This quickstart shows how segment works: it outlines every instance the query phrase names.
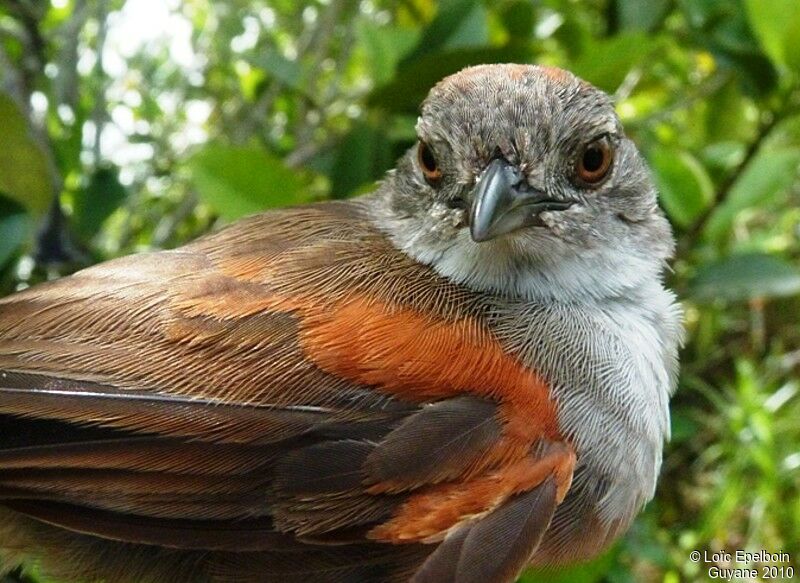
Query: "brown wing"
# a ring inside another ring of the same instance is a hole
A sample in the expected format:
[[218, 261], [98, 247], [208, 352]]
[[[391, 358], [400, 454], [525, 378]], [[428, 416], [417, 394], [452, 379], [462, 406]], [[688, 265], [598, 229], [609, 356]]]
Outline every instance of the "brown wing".
[[[53, 557], [81, 562], [81, 576], [131, 577], [139, 556], [167, 547], [164, 578], [183, 580], [260, 581], [314, 575], [318, 581], [381, 581], [407, 578], [419, 567], [416, 581], [471, 581], [476, 571], [500, 581], [513, 579], [535, 549], [571, 479], [574, 455], [560, 434], [547, 384], [505, 352], [483, 321], [491, 305], [484, 298], [452, 284], [395, 250], [364, 217], [364, 203], [328, 203], [268, 214], [245, 221], [179, 250], [120, 259], [0, 301], [0, 499], [16, 516], [0, 535], [22, 547], [57, 541]], [[87, 549], [102, 545], [122, 558], [104, 564], [88, 559]], [[46, 524], [55, 528], [43, 539], [37, 534]]]

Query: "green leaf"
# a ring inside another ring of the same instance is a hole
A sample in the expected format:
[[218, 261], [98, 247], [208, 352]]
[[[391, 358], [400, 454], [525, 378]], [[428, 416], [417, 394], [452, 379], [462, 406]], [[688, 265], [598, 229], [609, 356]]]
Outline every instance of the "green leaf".
[[700, 267], [690, 284], [690, 294], [700, 300], [724, 299], [731, 300], [741, 300], [753, 298], [764, 298], [786, 296], [800, 294], [800, 268], [774, 255], [761, 254], [734, 255], [719, 261], [710, 263]]
[[267, 72], [284, 85], [297, 91], [303, 92], [305, 87], [305, 78], [299, 63], [291, 61], [287, 59], [275, 50], [265, 51], [254, 58], [249, 59], [251, 64], [260, 68]]
[[[731, 78], [728, 82], [711, 96], [707, 101], [707, 111], [705, 115], [707, 134], [706, 143], [711, 143], [723, 141], [736, 141], [749, 142], [757, 130], [758, 121], [747, 115], [748, 102], [741, 92], [735, 79]], [[731, 120], [737, 120], [737, 123], [731, 123]]]
[[[482, 9], [479, 0], [445, 0], [439, 4], [438, 13], [425, 30], [415, 50], [403, 60], [404, 67], [411, 65], [419, 59], [432, 53], [438, 52], [452, 43], [451, 47], [456, 46], [464, 46], [465, 41], [472, 46], [482, 44], [486, 39], [481, 37], [470, 42], [468, 38], [469, 33], [476, 34], [476, 26], [480, 27], [481, 23], [476, 21], [475, 11]], [[484, 37], [489, 34], [485, 31], [477, 30], [477, 34]]]
[[682, 444], [693, 439], [697, 435], [698, 425], [694, 418], [688, 414], [683, 410], [673, 410], [670, 416], [670, 423], [671, 427], [670, 434], [671, 436], [670, 441], [673, 445], [678, 444]]
[[0, 195], [0, 268], [2, 268], [8, 261], [19, 249], [29, 236], [32, 222], [29, 215], [25, 212], [24, 208], [14, 201], [4, 196]]
[[654, 178], [660, 194], [660, 201], [670, 218], [677, 224], [683, 227], [689, 226], [711, 203], [713, 196], [713, 184], [702, 164], [686, 150], [660, 146], [649, 151], [648, 157], [654, 172]]
[[277, 158], [260, 147], [208, 144], [191, 157], [188, 163], [192, 182], [200, 198], [212, 207], [223, 217], [230, 220], [269, 208], [283, 206], [300, 202], [307, 183], [299, 174], [288, 168]]
[[401, 68], [394, 80], [386, 85], [376, 88], [368, 98], [369, 105], [393, 112], [409, 113], [418, 111], [419, 105], [430, 89], [434, 85], [444, 77], [455, 73], [468, 66], [488, 62], [528, 62], [532, 57], [532, 48], [526, 43], [515, 43], [505, 47], [497, 48], [466, 49], [430, 54], [407, 66]]
[[531, 2], [524, 0], [518, 0], [501, 8], [500, 16], [505, 27], [508, 32], [512, 37], [525, 38], [530, 37], [533, 33], [535, 21], [534, 7]]
[[628, 73], [662, 44], [659, 39], [638, 32], [622, 34], [614, 37], [588, 42], [584, 51], [571, 67], [575, 74], [607, 92], [613, 92], [620, 86]]
[[670, 8], [671, 3], [670, 0], [615, 0], [615, 7], [619, 25], [621, 29], [630, 30], [652, 31], [659, 25], [666, 15]]
[[705, 235], [714, 241], [721, 241], [730, 229], [738, 213], [748, 207], [770, 204], [779, 194], [787, 191], [795, 181], [800, 163], [800, 148], [767, 149], [762, 149], [749, 164], [733, 186], [727, 199], [714, 213], [706, 226]]
[[761, 47], [752, 32], [741, 0], [679, 0], [679, 4], [691, 28], [690, 34], [693, 44], [706, 49], [714, 55], [717, 67], [722, 70], [726, 70], [735, 75], [737, 82], [747, 93], [762, 96], [767, 95], [777, 83], [777, 73], [772, 63], [763, 52]]
[[39, 145], [30, 134], [26, 119], [13, 100], [6, 95], [0, 94], [0, 120], [2, 120], [2, 129], [0, 133], [0, 189], [4, 194], [32, 211], [39, 213], [46, 211], [53, 194], [52, 178], [45, 155]]
[[473, 48], [487, 45], [489, 41], [488, 18], [487, 10], [481, 2], [476, 2], [463, 17], [459, 25], [449, 37], [443, 47], [450, 50], [460, 48]]
[[796, 72], [800, 72], [800, 51], [797, 43], [800, 38], [800, 3], [796, 0], [744, 0], [750, 25], [764, 50], [774, 63], [788, 67]]
[[419, 30], [407, 27], [391, 26], [379, 26], [369, 21], [358, 20], [356, 24], [356, 32], [359, 44], [365, 51], [372, 81], [377, 85], [388, 83], [394, 76], [398, 63], [414, 46], [419, 38]]
[[719, 171], [730, 171], [737, 165], [741, 163], [745, 154], [746, 147], [744, 143], [735, 141], [720, 141], [709, 144], [703, 148], [702, 153], [703, 164], [707, 167]]
[[92, 238], [99, 230], [104, 221], [116, 210], [125, 199], [127, 194], [125, 189], [119, 181], [116, 168], [104, 167], [98, 169], [92, 174], [86, 187], [76, 193], [74, 197], [73, 212], [70, 222], [76, 233], [86, 240]]
[[337, 150], [337, 155], [330, 173], [333, 197], [342, 198], [373, 182], [382, 176], [393, 160], [391, 144], [384, 130], [367, 123], [358, 123], [344, 139]]

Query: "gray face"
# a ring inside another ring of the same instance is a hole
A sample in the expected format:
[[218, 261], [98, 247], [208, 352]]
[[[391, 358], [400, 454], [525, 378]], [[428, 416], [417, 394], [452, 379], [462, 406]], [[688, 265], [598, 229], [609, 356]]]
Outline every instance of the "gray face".
[[426, 99], [416, 128], [420, 142], [404, 157], [391, 181], [396, 194], [393, 205], [398, 214], [415, 218], [423, 237], [432, 245], [453, 243], [490, 247], [512, 253], [515, 261], [541, 263], [590, 250], [647, 255], [661, 261], [672, 254], [671, 230], [657, 206], [656, 193], [642, 158], [623, 130], [607, 95], [563, 70], [519, 65], [491, 65], [469, 68], [438, 83]]

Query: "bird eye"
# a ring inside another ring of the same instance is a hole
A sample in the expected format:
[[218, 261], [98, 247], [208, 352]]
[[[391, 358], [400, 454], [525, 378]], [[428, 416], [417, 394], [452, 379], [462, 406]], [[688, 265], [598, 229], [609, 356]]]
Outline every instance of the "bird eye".
[[431, 149], [424, 141], [420, 141], [418, 145], [418, 162], [420, 167], [427, 182], [433, 185], [441, 179], [442, 173], [439, 167]]
[[607, 137], [604, 136], [590, 143], [586, 146], [577, 162], [576, 174], [580, 181], [588, 185], [595, 185], [602, 181], [607, 175], [613, 160], [613, 153], [611, 145]]

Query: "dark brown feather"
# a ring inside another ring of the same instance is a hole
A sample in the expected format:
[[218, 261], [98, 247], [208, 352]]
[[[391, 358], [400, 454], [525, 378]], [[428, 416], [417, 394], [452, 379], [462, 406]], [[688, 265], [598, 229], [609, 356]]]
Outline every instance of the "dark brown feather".
[[374, 442], [359, 440], [338, 440], [324, 442], [293, 450], [282, 457], [275, 470], [274, 486], [276, 494], [282, 497], [307, 497], [317, 495], [333, 494], [360, 489], [367, 477], [363, 467], [366, 459], [376, 446]]
[[77, 533], [88, 534], [110, 540], [159, 546], [172, 549], [191, 550], [227, 550], [239, 552], [250, 552], [267, 550], [285, 552], [304, 552], [308, 546], [300, 543], [293, 537], [277, 532], [269, 520], [259, 519], [228, 521], [212, 521], [153, 519], [132, 515], [85, 508], [81, 506], [54, 502], [20, 500], [7, 503], [8, 507], [44, 523], [68, 529]]
[[532, 490], [514, 497], [484, 518], [464, 527], [446, 539], [426, 561], [412, 579], [412, 583], [477, 583], [514, 581], [528, 562], [549, 525], [556, 506], [556, 483], [550, 478]]
[[405, 488], [410, 489], [426, 483], [435, 483], [465, 475], [502, 437], [502, 428], [497, 418], [497, 408], [495, 403], [469, 396], [464, 396], [435, 403], [424, 407], [419, 411], [409, 416], [395, 429], [371, 452], [366, 460], [365, 469], [371, 483], [388, 482], [395, 484], [395, 489]]

